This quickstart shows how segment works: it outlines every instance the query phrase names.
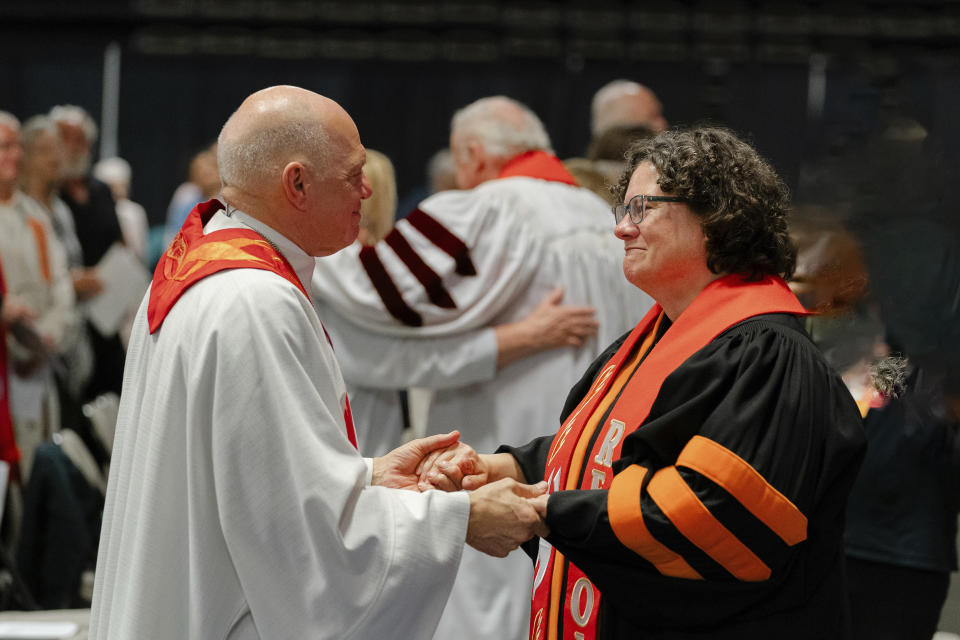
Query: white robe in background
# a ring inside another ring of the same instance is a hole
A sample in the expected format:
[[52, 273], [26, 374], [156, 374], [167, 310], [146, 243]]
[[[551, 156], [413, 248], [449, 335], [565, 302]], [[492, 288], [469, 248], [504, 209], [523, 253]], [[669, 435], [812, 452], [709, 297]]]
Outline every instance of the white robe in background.
[[[68, 271], [65, 250], [54, 232], [45, 209], [33, 199], [20, 191], [15, 191], [11, 200], [0, 206], [0, 260], [7, 289], [5, 303], [17, 303], [30, 309], [35, 316], [29, 323], [37, 334], [50, 340], [58, 354], [66, 348], [79, 323], [71, 279]], [[18, 446], [21, 452], [20, 468], [24, 485], [29, 478], [35, 448], [60, 428], [58, 395], [51, 365], [45, 362], [28, 376], [17, 374], [17, 364], [30, 361], [36, 356], [32, 350], [18, 341], [14, 331], [7, 331], [10, 410]], [[43, 232], [34, 234], [34, 225]]]
[[[343, 413], [345, 389], [335, 357], [310, 301], [291, 283], [271, 272], [238, 268], [208, 276], [186, 291], [154, 335], [147, 333], [146, 298], [136, 318], [127, 360], [96, 575], [90, 635], [94, 640], [169, 639], [188, 640], [429, 638], [441, 613], [463, 549], [469, 510], [469, 496], [431, 492], [425, 494], [370, 486], [372, 461], [361, 457], [347, 439]], [[303, 281], [308, 283], [314, 260], [277, 233], [239, 212], [229, 217], [217, 213], [205, 230], [249, 225], [278, 247]]]
[[[404, 417], [399, 391], [413, 387], [429, 389], [448, 388], [492, 380], [496, 372], [497, 341], [494, 329], [487, 328], [461, 335], [404, 341], [356, 327], [321, 303], [316, 308], [333, 341], [338, 361], [348, 388], [360, 453], [366, 456], [380, 456], [402, 444]], [[411, 416], [412, 429], [416, 429], [415, 418]], [[344, 334], [353, 339], [340, 339]], [[414, 433], [413, 437], [425, 435]]]
[[[386, 242], [377, 243], [375, 251], [408, 306], [423, 318], [422, 327], [409, 327], [391, 317], [358, 258], [358, 246], [318, 261], [313, 291], [344, 320], [329, 320], [345, 353], [364, 348], [366, 330], [406, 339], [457, 335], [483, 327], [523, 319], [558, 284], [565, 288], [563, 304], [594, 306], [600, 332], [580, 348], [555, 349], [520, 360], [500, 370], [492, 380], [435, 391], [428, 416], [428, 433], [460, 428], [462, 440], [482, 452], [491, 452], [500, 444], [523, 444], [538, 436], [555, 433], [565, 395], [601, 350], [637, 323], [653, 303], [647, 295], [626, 281], [622, 272], [623, 244], [614, 237], [614, 220], [606, 203], [587, 189], [526, 177], [515, 177], [489, 181], [472, 190], [438, 193], [419, 206], [465, 244], [477, 273], [473, 277], [456, 273], [454, 258], [439, 249], [406, 219], [398, 221], [395, 228], [424, 262], [438, 275], [456, 306], [447, 309], [432, 305], [423, 286]], [[519, 639], [527, 636], [533, 563], [519, 550], [504, 560], [492, 558], [468, 548], [464, 552], [459, 575], [435, 637], [439, 640]], [[388, 382], [403, 374], [407, 365], [402, 350], [385, 350], [366, 379]]]
[[315, 307], [333, 342], [338, 361], [348, 389], [360, 453], [366, 456], [381, 456], [402, 444], [404, 419], [400, 391], [413, 387], [448, 388], [492, 380], [496, 372], [497, 341], [494, 329], [486, 328], [459, 335], [404, 341], [373, 331], [367, 331], [332, 311], [320, 299], [314, 299]]

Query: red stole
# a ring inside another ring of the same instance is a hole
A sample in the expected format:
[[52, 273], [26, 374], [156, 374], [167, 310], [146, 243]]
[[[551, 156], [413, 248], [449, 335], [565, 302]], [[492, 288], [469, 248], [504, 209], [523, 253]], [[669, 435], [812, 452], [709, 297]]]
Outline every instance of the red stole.
[[[644, 423], [666, 377], [691, 356], [728, 328], [751, 317], [772, 313], [806, 314], [805, 310], [781, 278], [768, 276], [758, 282], [747, 282], [741, 276], [729, 275], [714, 281], [703, 290], [650, 350], [612, 408], [589, 453], [587, 449], [596, 429], [595, 422], [590, 420], [636, 345], [650, 334], [662, 311], [656, 304], [634, 329], [614, 356], [609, 360], [580, 404], [567, 418], [551, 444], [544, 475], [550, 485], [549, 490], [608, 489], [613, 479], [611, 461], [619, 459], [624, 438]], [[531, 610], [531, 640], [559, 640], [558, 631], [561, 614], [564, 640], [588, 640], [596, 637], [596, 624], [601, 595], [584, 574], [548, 544], [542, 541], [536, 571]], [[565, 570], [566, 588], [562, 594]], [[653, 341], [647, 339], [643, 349]]]
[[498, 179], [518, 176], [538, 178], [549, 181], [559, 182], [575, 186], [577, 185], [575, 178], [570, 174], [559, 159], [545, 151], [536, 150], [526, 152], [516, 156], [507, 162], [498, 174]]
[[[170, 311], [185, 291], [205, 277], [224, 270], [242, 268], [266, 270], [275, 273], [292, 283], [309, 299], [308, 294], [292, 266], [275, 248], [258, 233], [252, 230], [234, 228], [218, 230], [205, 235], [202, 228], [216, 212], [225, 206], [215, 198], [197, 205], [189, 215], [180, 231], [158, 263], [153, 278], [148, 306], [148, 320], [150, 333], [154, 333], [161, 325]], [[356, 449], [357, 443], [349, 400], [345, 395], [344, 414], [348, 439]], [[329, 343], [329, 337], [324, 327], [324, 333]]]

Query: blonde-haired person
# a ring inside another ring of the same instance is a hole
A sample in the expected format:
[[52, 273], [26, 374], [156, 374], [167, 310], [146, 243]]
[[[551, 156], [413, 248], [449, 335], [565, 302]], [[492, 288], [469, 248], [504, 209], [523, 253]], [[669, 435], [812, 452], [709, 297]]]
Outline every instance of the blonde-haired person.
[[372, 149], [366, 149], [366, 160], [363, 170], [373, 190], [371, 197], [361, 203], [361, 214], [360, 229], [357, 240], [364, 245], [372, 245], [386, 236], [394, 226], [397, 204], [397, 187], [394, 167], [387, 155]]

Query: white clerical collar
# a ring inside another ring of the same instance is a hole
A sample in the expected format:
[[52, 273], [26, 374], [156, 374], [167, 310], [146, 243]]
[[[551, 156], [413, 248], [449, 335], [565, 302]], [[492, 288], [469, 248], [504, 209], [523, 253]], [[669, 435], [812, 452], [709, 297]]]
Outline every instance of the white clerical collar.
[[268, 242], [290, 263], [305, 290], [309, 293], [315, 264], [315, 258], [309, 255], [293, 242], [266, 224], [244, 212], [228, 207], [227, 210], [217, 212], [210, 220], [204, 228], [204, 234], [217, 230], [229, 228], [249, 228], [261, 235]]

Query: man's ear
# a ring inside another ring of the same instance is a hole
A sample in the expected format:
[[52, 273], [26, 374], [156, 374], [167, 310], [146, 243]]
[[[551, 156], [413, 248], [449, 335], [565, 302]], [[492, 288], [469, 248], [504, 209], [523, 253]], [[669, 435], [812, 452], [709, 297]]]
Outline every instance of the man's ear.
[[487, 156], [484, 148], [477, 140], [472, 140], [466, 144], [467, 156], [469, 159], [469, 164], [477, 173], [481, 173], [485, 168], [487, 164]]
[[307, 197], [306, 196], [306, 175], [305, 168], [300, 162], [291, 162], [284, 167], [282, 174], [282, 187], [284, 194], [288, 201], [294, 208], [302, 210], [306, 208]]

